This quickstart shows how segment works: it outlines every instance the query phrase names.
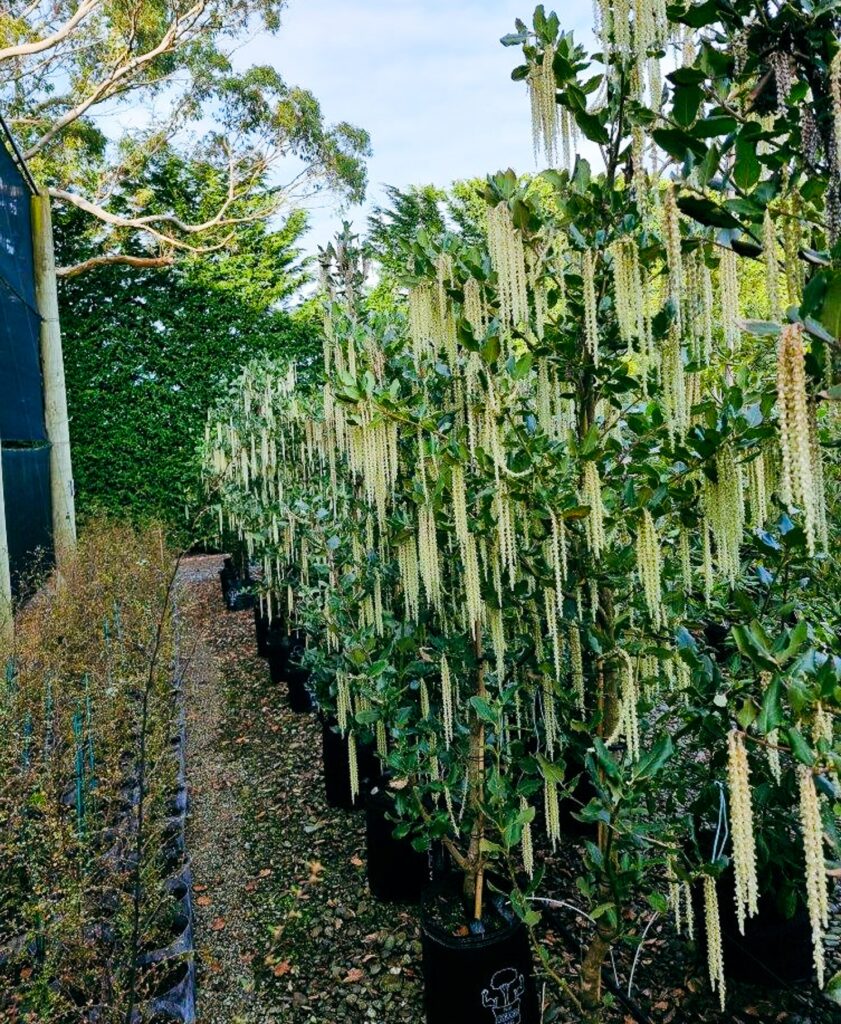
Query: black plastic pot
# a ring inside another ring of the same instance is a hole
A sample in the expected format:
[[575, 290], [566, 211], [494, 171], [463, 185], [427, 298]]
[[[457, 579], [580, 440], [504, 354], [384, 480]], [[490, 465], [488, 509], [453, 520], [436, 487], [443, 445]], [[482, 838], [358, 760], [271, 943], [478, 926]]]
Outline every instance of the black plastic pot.
[[149, 1008], [154, 1015], [151, 1019], [179, 1021], [185, 1024], [193, 1024], [196, 1018], [195, 1001], [196, 978], [193, 960], [186, 960], [179, 962], [175, 961], [173, 966], [166, 965], [156, 984], [153, 996], [149, 1002]]
[[308, 713], [314, 709], [314, 701], [309, 686], [310, 673], [304, 669], [290, 667], [287, 671], [287, 685], [290, 708], [297, 713]]
[[440, 923], [435, 908], [443, 899], [460, 908], [459, 881], [449, 881], [428, 887], [423, 896], [421, 916], [426, 1024], [538, 1024], [540, 1016], [533, 976], [532, 956], [526, 929], [507, 907], [489, 900], [486, 915], [486, 934], [455, 935]]
[[[760, 894], [757, 915], [746, 920], [744, 936], [739, 932], [735, 906], [735, 881], [732, 868], [725, 871], [717, 882], [725, 975], [731, 980], [769, 987], [785, 987], [810, 980], [814, 972], [810, 921], [807, 909], [801, 904], [791, 918], [786, 918], [776, 906], [773, 893]], [[696, 885], [693, 894], [696, 917], [704, 931], [703, 899], [700, 885]], [[706, 936], [704, 932], [701, 949], [706, 949]]]
[[303, 644], [297, 644], [292, 637], [284, 637], [282, 642], [277, 644], [269, 643], [267, 657], [271, 680], [274, 685], [279, 685], [285, 682], [287, 686], [290, 706], [293, 711], [301, 713], [309, 712], [315, 707], [309, 688], [310, 672], [291, 660], [291, 655], [294, 651], [298, 663], [303, 653]]
[[430, 882], [430, 855], [426, 852], [417, 852], [408, 837], [398, 838], [394, 836], [395, 821], [388, 815], [393, 815], [393, 802], [381, 784], [372, 788], [366, 800], [366, 852], [368, 885], [373, 896], [381, 901], [392, 902], [418, 903], [423, 890]]
[[340, 735], [336, 721], [321, 715], [324, 777], [327, 803], [332, 807], [349, 810], [361, 809], [364, 805], [365, 796], [380, 775], [379, 764], [372, 746], [357, 742], [357, 757], [360, 785], [360, 792], [355, 802], [351, 796], [348, 741]]
[[269, 622], [267, 617], [261, 611], [259, 603], [255, 603], [253, 609], [254, 615], [255, 631], [258, 655], [265, 658], [268, 654], [268, 644]]

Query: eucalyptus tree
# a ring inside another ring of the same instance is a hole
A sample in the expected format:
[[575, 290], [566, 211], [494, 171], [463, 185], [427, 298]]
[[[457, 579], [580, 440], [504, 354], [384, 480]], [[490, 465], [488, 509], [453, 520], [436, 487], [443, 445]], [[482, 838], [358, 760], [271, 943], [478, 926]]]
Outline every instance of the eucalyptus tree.
[[[272, 66], [255, 66], [237, 72], [230, 56], [245, 34], [257, 28], [277, 32], [284, 0], [186, 0], [182, 2], [84, 0], [80, 3], [15, 3], [1, 15], [0, 90], [4, 113], [34, 174], [58, 204], [84, 213], [96, 251], [81, 263], [60, 268], [65, 275], [113, 262], [145, 267], [165, 267], [184, 254], [215, 252], [228, 246], [239, 224], [266, 219], [291, 203], [326, 189], [353, 200], [364, 194], [368, 134], [345, 122], [329, 126], [312, 91], [288, 84]], [[204, 171], [191, 177], [191, 201], [180, 210], [167, 197], [167, 174], [184, 157]], [[287, 180], [266, 180], [268, 173], [290, 159], [297, 168]], [[150, 112], [147, 119], [125, 116], [141, 108]]]

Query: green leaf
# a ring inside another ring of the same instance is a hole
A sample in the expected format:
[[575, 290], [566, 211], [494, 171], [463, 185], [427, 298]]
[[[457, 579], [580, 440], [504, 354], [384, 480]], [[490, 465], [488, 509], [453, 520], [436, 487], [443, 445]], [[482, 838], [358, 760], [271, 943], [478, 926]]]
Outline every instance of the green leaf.
[[656, 775], [674, 753], [674, 746], [671, 738], [667, 733], [658, 742], [638, 763], [634, 775], [636, 781], [648, 781]]
[[601, 739], [597, 737], [594, 740], [594, 750], [598, 764], [604, 771], [607, 776], [612, 779], [618, 779], [620, 775], [619, 767], [614, 759], [612, 754]]
[[735, 131], [737, 124], [736, 120], [729, 116], [712, 116], [698, 121], [693, 128], [693, 133], [696, 137], [703, 138], [719, 137], [723, 135], [727, 135]]
[[781, 701], [781, 680], [776, 676], [768, 686], [765, 691], [759, 716], [756, 721], [756, 726], [763, 735], [767, 735], [778, 727], [783, 722], [783, 711]]
[[841, 1005], [841, 972], [838, 972], [827, 982], [824, 991], [824, 995], [830, 1000], [838, 1005]]
[[796, 727], [792, 726], [786, 729], [786, 735], [794, 756], [799, 761], [803, 764], [811, 767], [815, 761], [814, 755], [811, 749], [800, 732]]
[[700, 141], [687, 132], [681, 129], [657, 129], [652, 133], [655, 143], [676, 159], [682, 161], [686, 160], [687, 156], [691, 154], [701, 161], [707, 153], [707, 147]]
[[696, 85], [679, 85], [675, 91], [673, 102], [673, 116], [675, 121], [683, 127], [688, 128], [694, 122], [703, 99], [703, 91]]
[[701, 224], [726, 229], [741, 229], [741, 222], [726, 209], [709, 199], [692, 196], [682, 196], [676, 202], [681, 211]]
[[577, 124], [586, 138], [598, 144], [605, 145], [610, 142], [608, 133], [605, 127], [597, 116], [589, 113], [585, 110], [576, 110], [572, 112]]
[[801, 619], [789, 633], [788, 642], [783, 650], [777, 654], [777, 661], [782, 666], [788, 663], [797, 653], [807, 640], [809, 631], [807, 622]]
[[518, 358], [515, 364], [512, 373], [512, 377], [516, 380], [524, 379], [530, 372], [533, 362], [533, 357], [531, 353], [527, 352]]
[[735, 163], [733, 171], [733, 179], [736, 185], [743, 191], [749, 191], [759, 180], [761, 168], [757, 155], [757, 143], [755, 139], [745, 137], [743, 132], [737, 139], [735, 150]]
[[485, 699], [479, 696], [474, 696], [470, 698], [470, 703], [478, 717], [484, 722], [493, 725], [497, 723], [497, 717], [491, 707]]
[[832, 336], [834, 340], [841, 338], [841, 271], [833, 270], [826, 273], [827, 279], [826, 290], [822, 307], [818, 320]]

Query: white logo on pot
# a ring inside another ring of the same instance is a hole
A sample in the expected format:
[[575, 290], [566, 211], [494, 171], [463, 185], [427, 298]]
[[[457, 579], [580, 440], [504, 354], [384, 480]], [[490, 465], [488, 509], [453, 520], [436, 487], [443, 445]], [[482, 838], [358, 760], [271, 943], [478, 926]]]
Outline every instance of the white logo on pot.
[[514, 968], [503, 968], [495, 973], [491, 980], [489, 988], [482, 990], [482, 1005], [492, 1010], [494, 1018], [494, 1024], [520, 1024], [522, 1018], [520, 1006], [522, 997], [525, 991], [525, 983], [523, 975]]

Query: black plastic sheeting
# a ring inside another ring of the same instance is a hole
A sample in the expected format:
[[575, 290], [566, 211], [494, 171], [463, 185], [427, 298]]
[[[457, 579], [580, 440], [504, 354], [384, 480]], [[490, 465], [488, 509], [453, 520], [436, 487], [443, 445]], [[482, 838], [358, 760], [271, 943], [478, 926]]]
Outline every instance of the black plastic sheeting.
[[35, 293], [31, 213], [31, 190], [4, 145], [0, 142], [0, 440], [20, 442], [43, 441], [45, 437], [42, 382], [40, 364], [40, 318], [37, 312]]
[[42, 441], [46, 439], [39, 349], [40, 343], [40, 318], [9, 289], [4, 281], [0, 280], [0, 440], [17, 442]]
[[6, 147], [0, 142], [0, 276], [25, 304], [36, 309], [32, 245], [31, 212], [31, 191]]
[[54, 561], [51, 514], [50, 475], [50, 447], [31, 449], [3, 449], [2, 455], [3, 486], [13, 594], [16, 598], [28, 588], [34, 570], [50, 568]]

